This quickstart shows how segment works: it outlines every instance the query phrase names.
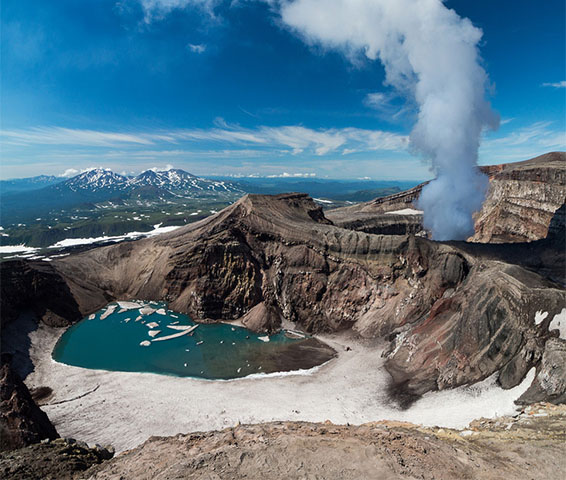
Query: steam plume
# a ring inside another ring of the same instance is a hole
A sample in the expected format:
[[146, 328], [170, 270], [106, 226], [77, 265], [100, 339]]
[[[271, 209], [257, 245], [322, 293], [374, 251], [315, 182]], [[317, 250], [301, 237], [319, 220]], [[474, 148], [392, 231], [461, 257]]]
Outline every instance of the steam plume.
[[498, 118], [491, 110], [485, 98], [488, 77], [479, 62], [478, 44], [483, 32], [444, 5], [441, 0], [281, 0], [279, 7], [283, 23], [302, 36], [307, 42], [342, 51], [351, 56], [363, 54], [372, 60], [379, 59], [385, 67], [386, 82], [417, 102], [418, 108], [418, 119], [411, 134], [411, 144], [414, 149], [430, 158], [436, 178], [423, 189], [419, 203], [424, 212], [424, 224], [437, 240], [464, 239], [473, 233], [472, 213], [480, 209], [485, 195], [487, 180], [476, 168], [481, 131], [486, 127], [497, 128]]

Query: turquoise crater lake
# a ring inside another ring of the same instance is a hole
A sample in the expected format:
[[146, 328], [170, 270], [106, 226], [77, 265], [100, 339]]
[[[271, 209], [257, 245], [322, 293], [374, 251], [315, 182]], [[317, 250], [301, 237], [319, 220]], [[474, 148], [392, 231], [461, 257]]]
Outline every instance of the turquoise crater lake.
[[257, 334], [245, 328], [224, 323], [208, 324], [197, 324], [186, 315], [169, 310], [164, 302], [152, 302], [133, 301], [113, 303], [73, 325], [59, 338], [52, 355], [54, 360], [65, 364], [87, 368], [115, 371], [147, 372], [185, 377], [228, 380], [256, 374], [265, 374], [309, 369], [325, 362], [334, 357], [336, 352], [330, 347], [314, 338], [301, 333], [283, 330], [273, 335]]

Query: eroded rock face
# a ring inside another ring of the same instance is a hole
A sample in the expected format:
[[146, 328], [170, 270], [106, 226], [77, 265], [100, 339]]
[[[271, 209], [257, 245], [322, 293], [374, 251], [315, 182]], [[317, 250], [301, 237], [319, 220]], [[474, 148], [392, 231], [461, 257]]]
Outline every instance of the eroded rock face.
[[29, 262], [21, 260], [0, 263], [0, 307], [2, 328], [15, 319], [23, 311], [32, 311], [47, 324], [53, 326], [65, 326], [81, 318], [79, 308], [70, 291], [66, 282], [56, 270], [48, 262]]
[[536, 379], [527, 391], [518, 399], [518, 403], [525, 405], [539, 401], [542, 399], [554, 403], [566, 403], [566, 341], [559, 338], [550, 338], [546, 343], [540, 366], [538, 370]]
[[554, 152], [527, 161], [488, 167], [490, 184], [488, 196], [475, 220], [475, 234], [470, 240], [475, 242], [492, 243], [523, 242], [541, 239], [547, 236], [550, 222], [555, 212], [566, 201], [566, 152]]
[[43, 439], [56, 439], [59, 435], [45, 413], [37, 406], [25, 384], [21, 380], [11, 369], [9, 363], [4, 360], [0, 367], [0, 451], [11, 450], [36, 443]]
[[[468, 241], [487, 243], [528, 242], [543, 239], [548, 235], [549, 225], [554, 214], [566, 200], [566, 152], [552, 152], [523, 162], [479, 167], [488, 176], [490, 184], [487, 196], [480, 212], [475, 215], [475, 233]], [[337, 225], [345, 228], [379, 234], [389, 234], [396, 229], [400, 234], [422, 233], [422, 216], [391, 216], [386, 213], [415, 207], [424, 183], [404, 192], [351, 206], [328, 211], [326, 216]]]

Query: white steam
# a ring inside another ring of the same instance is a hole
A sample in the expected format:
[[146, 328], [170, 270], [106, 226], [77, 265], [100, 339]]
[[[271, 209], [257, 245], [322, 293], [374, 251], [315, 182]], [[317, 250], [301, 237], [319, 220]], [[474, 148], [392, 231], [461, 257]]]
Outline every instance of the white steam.
[[478, 44], [483, 32], [444, 5], [441, 0], [281, 0], [278, 4], [283, 23], [302, 36], [307, 42], [343, 51], [352, 58], [361, 52], [371, 60], [379, 59], [385, 67], [387, 85], [391, 85], [418, 104], [418, 120], [411, 134], [411, 144], [414, 149], [430, 158], [436, 178], [424, 188], [418, 204], [424, 211], [424, 224], [437, 240], [466, 239], [473, 231], [472, 213], [480, 209], [485, 195], [488, 179], [477, 171], [477, 154], [482, 130], [486, 127], [497, 128], [498, 120], [485, 98], [485, 91], [488, 81], [487, 75], [479, 62]]

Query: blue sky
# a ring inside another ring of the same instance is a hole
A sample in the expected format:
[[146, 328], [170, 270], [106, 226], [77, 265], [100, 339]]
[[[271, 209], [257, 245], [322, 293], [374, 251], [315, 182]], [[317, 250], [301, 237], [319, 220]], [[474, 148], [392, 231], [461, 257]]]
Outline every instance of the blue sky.
[[[108, 167], [118, 172], [138, 172], [148, 167], [172, 165], [201, 175], [314, 174], [319, 177], [421, 180], [431, 176], [425, 161], [410, 152], [407, 137], [416, 118], [415, 107], [384, 84], [384, 70], [381, 63], [308, 44], [283, 24], [273, 2], [246, 0], [4, 0], [1, 5], [1, 104], [2, 178], [68, 173], [94, 166]], [[565, 1], [449, 0], [444, 3], [483, 30], [480, 51], [491, 82], [490, 101], [503, 120], [498, 131], [485, 133], [480, 152], [480, 163], [485, 164], [523, 160], [549, 151], [566, 149]]]

